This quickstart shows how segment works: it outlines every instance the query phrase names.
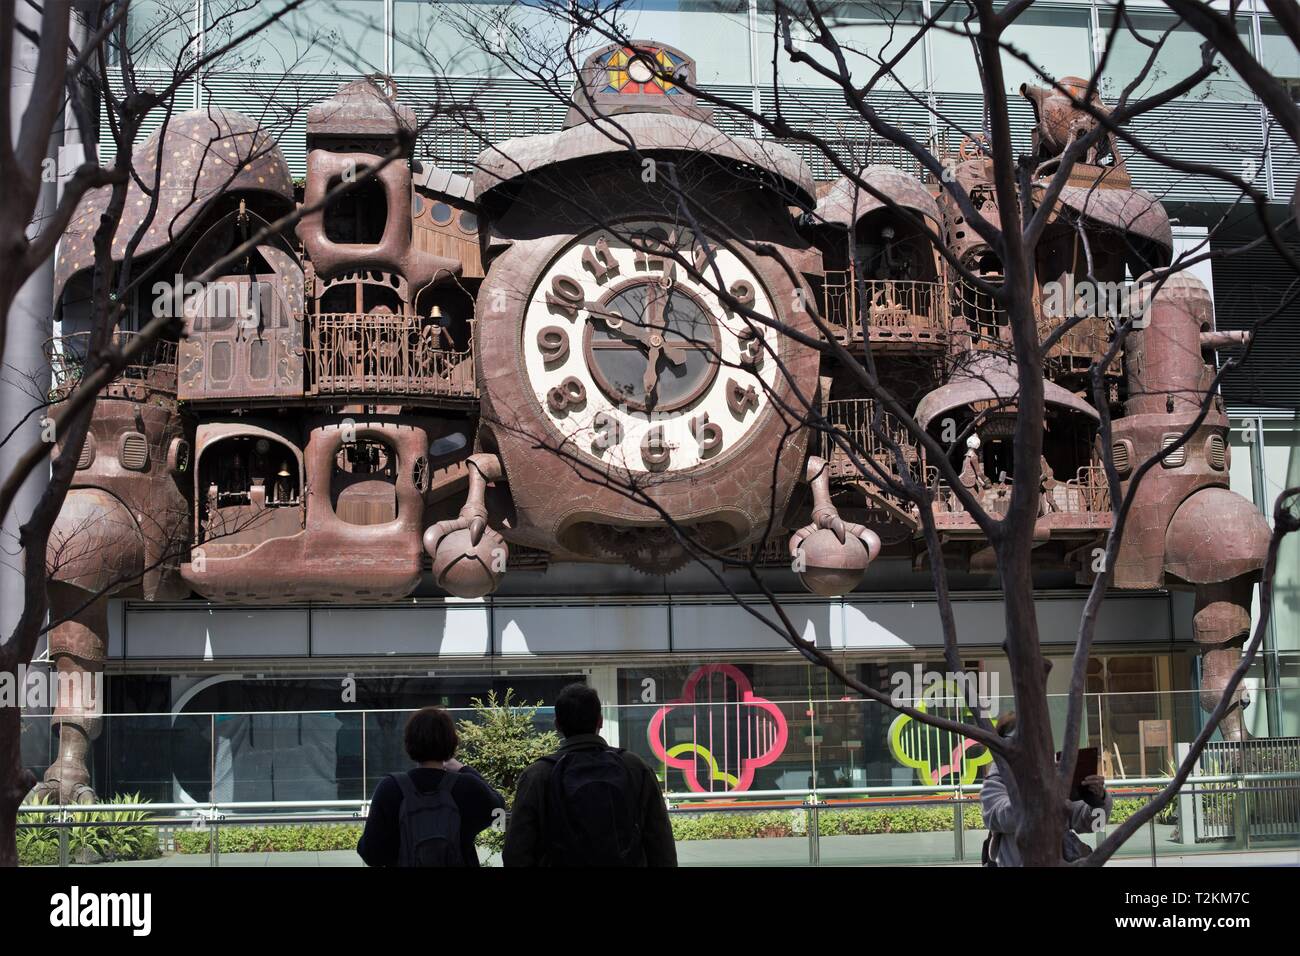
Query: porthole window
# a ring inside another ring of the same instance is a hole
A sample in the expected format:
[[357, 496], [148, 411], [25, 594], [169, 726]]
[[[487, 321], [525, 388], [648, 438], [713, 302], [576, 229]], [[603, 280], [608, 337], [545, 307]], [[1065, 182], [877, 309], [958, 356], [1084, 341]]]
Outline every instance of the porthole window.
[[443, 202], [435, 202], [430, 207], [429, 215], [432, 221], [439, 225], [448, 225], [452, 220], [454, 211], [451, 206]]
[[422, 214], [425, 204], [423, 197], [418, 193], [414, 193], [412, 197], [412, 217], [417, 218]]
[[178, 475], [185, 473], [189, 467], [190, 459], [190, 446], [187, 440], [183, 438], [174, 438], [169, 449], [168, 460], [169, 470]]
[[460, 215], [458, 222], [459, 227], [463, 232], [470, 233], [475, 233], [478, 229], [478, 221], [475, 213], [468, 211], [463, 211]]

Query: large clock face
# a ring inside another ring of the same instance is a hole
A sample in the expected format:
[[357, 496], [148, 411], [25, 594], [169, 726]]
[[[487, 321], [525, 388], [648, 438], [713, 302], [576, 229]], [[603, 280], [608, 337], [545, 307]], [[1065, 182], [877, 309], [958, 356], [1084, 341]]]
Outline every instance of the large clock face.
[[[681, 228], [654, 222], [634, 222], [582, 236], [547, 265], [530, 297], [522, 329], [522, 352], [532, 393], [547, 419], [579, 452], [631, 472], [670, 472], [693, 468], [731, 454], [765, 416], [777, 371], [778, 339], [775, 330], [728, 309], [713, 290], [721, 286], [760, 316], [777, 317], [763, 284], [733, 250]], [[667, 250], [674, 250], [692, 269], [677, 261]]]

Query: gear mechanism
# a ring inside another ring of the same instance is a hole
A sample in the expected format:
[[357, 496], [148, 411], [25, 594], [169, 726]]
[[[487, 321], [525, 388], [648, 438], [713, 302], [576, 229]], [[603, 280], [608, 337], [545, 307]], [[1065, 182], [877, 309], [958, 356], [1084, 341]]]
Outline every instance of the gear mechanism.
[[657, 576], [671, 574], [686, 566], [691, 559], [691, 554], [670, 527], [635, 527], [627, 528], [608, 525], [597, 525], [592, 528], [592, 538], [597, 547], [640, 573]]

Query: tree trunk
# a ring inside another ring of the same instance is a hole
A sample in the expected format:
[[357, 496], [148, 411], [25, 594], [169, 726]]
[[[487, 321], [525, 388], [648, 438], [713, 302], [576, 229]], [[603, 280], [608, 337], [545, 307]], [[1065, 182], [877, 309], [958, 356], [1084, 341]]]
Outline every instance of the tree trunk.
[[[21, 708], [16, 705], [0, 707], [0, 866], [7, 867], [17, 866], [16, 831], [17, 814], [24, 798], [36, 783], [35, 776], [23, 767], [21, 752]], [[4, 666], [9, 667], [7, 659]]]

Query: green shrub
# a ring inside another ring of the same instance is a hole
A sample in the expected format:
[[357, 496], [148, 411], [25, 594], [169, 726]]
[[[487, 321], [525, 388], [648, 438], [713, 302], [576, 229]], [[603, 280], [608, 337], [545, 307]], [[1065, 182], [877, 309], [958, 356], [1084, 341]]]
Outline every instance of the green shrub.
[[[471, 698], [475, 716], [459, 722], [458, 731], [460, 742], [457, 758], [477, 771], [502, 794], [508, 807], [512, 806], [519, 776], [533, 762], [554, 752], [559, 747], [560, 737], [553, 731], [538, 732], [534, 718], [541, 701], [532, 706], [514, 704], [512, 689], [508, 689], [499, 701], [494, 691], [490, 692], [486, 703], [480, 698]], [[491, 827], [479, 835], [477, 843], [495, 853], [500, 853], [504, 845], [504, 831]]]
[[[145, 810], [109, 810], [72, 812], [71, 821], [79, 825], [68, 828], [68, 848], [70, 858], [76, 858], [79, 853], [90, 854], [107, 861], [153, 859], [161, 854], [156, 829], [144, 822], [151, 815]], [[55, 865], [59, 859], [59, 828], [50, 826], [19, 829], [17, 836], [20, 865]], [[115, 795], [107, 802], [111, 804], [133, 804], [148, 803], [137, 794]], [[42, 819], [34, 814], [20, 814], [19, 821]], [[48, 803], [48, 797], [33, 798], [32, 803]], [[129, 824], [137, 822], [138, 826], [126, 825], [104, 826], [108, 823]]]
[[[18, 828], [16, 835], [16, 840], [19, 863], [22, 866], [41, 866], [58, 864], [58, 828], [47, 826]], [[44, 814], [20, 813], [17, 820], [21, 823], [42, 821], [48, 818]], [[33, 797], [28, 803], [45, 804], [50, 801], [43, 795]]]
[[[932, 832], [951, 831], [953, 823], [952, 805], [932, 806], [823, 809], [818, 816], [819, 833], [823, 836]], [[671, 819], [675, 840], [682, 841], [712, 839], [748, 839], [763, 836], [801, 836], [807, 833], [806, 810], [800, 809], [791, 811], [768, 811], [749, 813], [675, 813]], [[963, 827], [980, 830], [982, 823], [979, 808], [972, 803], [963, 807]]]
[[684, 815], [674, 814], [671, 818], [674, 839], [678, 841], [717, 839], [750, 839], [762, 836], [790, 836], [795, 835], [791, 812], [775, 811], [737, 814], [729, 813], [703, 813], [696, 815]]
[[[219, 852], [224, 853], [300, 852], [320, 852], [336, 850], [355, 850], [363, 827], [355, 824], [300, 824], [243, 826], [227, 824], [219, 828]], [[177, 854], [208, 854], [211, 850], [210, 831], [205, 827], [200, 829], [177, 830], [173, 837]]]
[[[1107, 824], [1114, 825], [1123, 823], [1144, 806], [1148, 801], [1142, 798], [1122, 798], [1114, 801]], [[1178, 800], [1176, 796], [1156, 815], [1155, 822], [1164, 825], [1171, 825], [1178, 822]]]

